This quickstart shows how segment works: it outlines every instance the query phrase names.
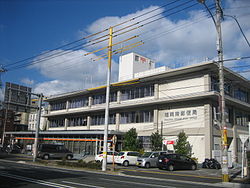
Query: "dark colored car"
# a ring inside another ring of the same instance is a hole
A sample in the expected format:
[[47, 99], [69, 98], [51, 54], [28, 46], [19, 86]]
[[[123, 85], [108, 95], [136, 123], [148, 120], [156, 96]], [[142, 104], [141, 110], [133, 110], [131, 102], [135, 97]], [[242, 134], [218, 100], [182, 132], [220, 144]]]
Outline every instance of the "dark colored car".
[[179, 154], [163, 154], [158, 157], [158, 168], [161, 169], [166, 169], [170, 171], [176, 170], [179, 169], [188, 169], [195, 170], [197, 169], [197, 165], [195, 161], [187, 156]]
[[64, 145], [60, 144], [40, 144], [38, 148], [38, 157], [44, 159], [49, 160], [47, 159], [54, 158], [64, 158], [68, 160], [72, 159], [73, 157], [73, 153], [67, 149], [66, 149]]

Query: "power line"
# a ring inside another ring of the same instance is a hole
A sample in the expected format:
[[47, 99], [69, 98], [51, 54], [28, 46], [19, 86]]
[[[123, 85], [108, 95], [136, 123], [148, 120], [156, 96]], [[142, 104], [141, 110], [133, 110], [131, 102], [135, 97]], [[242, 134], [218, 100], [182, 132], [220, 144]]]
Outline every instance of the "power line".
[[[6, 65], [6, 67], [21, 63], [22, 62], [24, 62], [28, 60], [34, 59], [39, 56], [48, 54], [52, 52], [53, 51], [58, 50], [62, 48], [66, 47], [79, 42], [88, 38], [90, 38], [94, 36], [98, 35], [104, 32], [108, 31], [108, 28], [107, 28], [103, 30], [87, 36], [69, 43], [63, 45], [50, 50], [37, 55], [32, 56], [15, 62], [10, 64]], [[139, 18], [155, 11], [162, 8], [175, 3], [181, 0], [176, 0], [174, 1], [169, 3], [161, 6], [157, 8], [142, 14], [134, 17], [128, 20], [118, 24], [117, 24], [112, 27], [116, 27], [124, 24]], [[69, 48], [68, 50], [70, 50], [80, 46], [81, 45], [83, 45], [84, 44], [80, 44], [74, 47]]]
[[[155, 36], [151, 38], [150, 38], [147, 40], [146, 41], [154, 39], [159, 37], [163, 37], [162, 36], [161, 34], [168, 34], [184, 28], [186, 28], [183, 26], [189, 26], [199, 22], [205, 19], [201, 19], [203, 18], [207, 19], [210, 18], [205, 16], [207, 15], [203, 16], [199, 18], [197, 18], [195, 22], [193, 22], [185, 24], [180, 25], [177, 27], [172, 28], [169, 30], [158, 34], [158, 35], [160, 34], [161, 36], [155, 37]], [[74, 65], [69, 66], [65, 67], [66, 68], [60, 71], [68, 70], [68, 68], [69, 68], [73, 67], [72, 68], [76, 65], [74, 64], [82, 63], [80, 62], [76, 62], [78, 63], [73, 63]], [[57, 64], [66, 63], [64, 62], [68, 62], [71, 60], [66, 60], [68, 61], [59, 62], [49, 66], [56, 66]], [[147, 33], [148, 32], [145, 32], [141, 34]], [[74, 59], [76, 58], [72, 58], [72, 60]], [[50, 71], [48, 72], [52, 72], [54, 71]], [[79, 57], [81, 57], [80, 55]]]
[[250, 44], [242, 29], [240, 24], [237, 19], [236, 16], [227, 15], [223, 15], [225, 16], [233, 18], [237, 24], [241, 32], [241, 33], [243, 36], [249, 47], [250, 47]]
[[[118, 30], [117, 30], [113, 32], [116, 33], [131, 27], [135, 25], [137, 25], [148, 20], [149, 19], [156, 17], [164, 13], [178, 8], [182, 6], [191, 3], [189, 2], [193, 2], [193, 0], [190, 0], [181, 4], [166, 10], [162, 12], [146, 18], [142, 20], [127, 26]], [[199, 3], [194, 4], [196, 5]]]
[[[67, 51], [60, 54], [53, 54], [49, 56], [52, 58], [48, 58], [46, 57], [42, 59], [40, 59], [36, 61], [31, 62], [21, 65], [14, 67], [12, 67], [12, 71], [13, 69], [17, 69], [29, 66], [35, 64], [52, 59], [53, 58], [58, 57], [62, 55], [66, 55], [67, 54], [75, 52], [73, 51]], [[133, 28], [129, 30], [123, 32], [116, 35], [113, 36], [116, 37], [119, 35], [124, 34], [133, 30], [137, 29], [146, 25], [154, 22], [159, 20], [160, 19], [165, 18], [164, 15], [163, 17], [156, 19], [144, 24], [139, 26], [140, 27]], [[190, 6], [184, 8], [180, 10], [179, 10], [167, 15], [168, 16], [175, 14], [192, 7], [198, 4], [199, 3], [197, 3]], [[186, 4], [192, 1], [192, 0], [185, 3], [182, 3], [182, 4], [167, 10], [171, 10], [175, 8], [179, 7], [184, 4]], [[106, 39], [95, 43], [93, 43], [87, 46], [89, 46], [106, 40], [108, 39]], [[143, 20], [144, 21], [153, 17], [155, 17], [155, 15]], [[98, 39], [102, 38], [108, 35], [104, 35], [104, 36], [97, 38]], [[69, 48], [68, 50], [74, 49], [76, 47], [71, 47], [73, 48]], [[78, 48], [74, 50], [79, 50], [83, 48]], [[88, 42], [92, 42], [93, 40], [92, 40]], [[136, 23], [140, 23], [142, 22], [138, 22]], [[129, 28], [127, 27], [126, 27], [124, 28]], [[165, 10], [164, 12], [166, 12]], [[159, 15], [158, 13], [157, 15]], [[133, 23], [132, 25], [134, 25]], [[119, 31], [121, 31], [120, 29]], [[95, 40], [97, 39], [93, 39]]]

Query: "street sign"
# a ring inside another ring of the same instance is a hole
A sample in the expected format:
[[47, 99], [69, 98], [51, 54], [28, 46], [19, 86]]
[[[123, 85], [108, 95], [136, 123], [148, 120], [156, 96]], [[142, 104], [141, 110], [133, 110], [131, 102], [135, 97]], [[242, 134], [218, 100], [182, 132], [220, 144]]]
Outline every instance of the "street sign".
[[31, 99], [31, 88], [25, 86], [19, 85], [12, 83], [6, 82], [5, 87], [5, 93], [4, 100], [6, 107], [9, 110], [11, 110], [19, 112], [28, 112], [30, 111]]
[[239, 136], [242, 143], [244, 144], [247, 140], [249, 137], [249, 135], [245, 135], [241, 134]]
[[245, 177], [244, 176], [244, 164], [245, 150], [244, 151], [245, 147], [245, 142], [248, 140], [249, 136], [250, 135], [245, 135], [241, 134], [239, 136], [242, 143], [242, 165], [241, 178]]
[[171, 141], [167, 141], [167, 144], [172, 144], [173, 146], [174, 142], [173, 140]]
[[172, 145], [174, 144], [174, 140], [169, 140], [171, 141], [167, 140], [163, 140], [163, 144], [165, 145], [169, 145], [167, 144]]

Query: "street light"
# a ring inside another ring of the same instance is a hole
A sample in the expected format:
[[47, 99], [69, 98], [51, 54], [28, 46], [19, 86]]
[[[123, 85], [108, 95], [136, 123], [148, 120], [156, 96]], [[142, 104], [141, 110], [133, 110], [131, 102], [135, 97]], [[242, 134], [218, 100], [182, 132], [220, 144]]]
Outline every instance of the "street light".
[[229, 181], [228, 168], [228, 154], [227, 137], [227, 127], [225, 121], [225, 102], [224, 81], [223, 60], [222, 35], [221, 34], [221, 24], [222, 10], [220, 6], [220, 0], [215, 0], [216, 8], [216, 20], [211, 12], [205, 2], [205, 0], [197, 0], [198, 2], [203, 4], [204, 5], [211, 16], [215, 25], [217, 33], [217, 40], [216, 42], [218, 59], [219, 67], [219, 75], [220, 91], [219, 104], [221, 104], [220, 112], [221, 116], [221, 120], [220, 125], [221, 129], [222, 147], [222, 180], [223, 182], [227, 182]]

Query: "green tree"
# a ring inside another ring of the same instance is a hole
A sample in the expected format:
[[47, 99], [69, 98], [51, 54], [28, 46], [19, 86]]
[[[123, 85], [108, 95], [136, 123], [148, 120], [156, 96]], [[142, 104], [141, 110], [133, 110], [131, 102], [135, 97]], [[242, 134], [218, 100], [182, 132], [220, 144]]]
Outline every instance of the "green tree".
[[135, 128], [131, 128], [124, 136], [123, 146], [123, 150], [132, 151], [139, 151], [140, 147], [139, 149], [139, 142], [136, 130]]
[[159, 133], [158, 131], [156, 132], [151, 134], [151, 138], [152, 150], [154, 151], [161, 150], [162, 146], [162, 137]]
[[179, 154], [187, 155], [187, 156], [191, 157], [192, 153], [192, 149], [190, 144], [187, 140], [188, 136], [187, 137], [184, 131], [183, 131], [178, 134], [178, 138], [176, 144], [174, 146], [175, 152]]

